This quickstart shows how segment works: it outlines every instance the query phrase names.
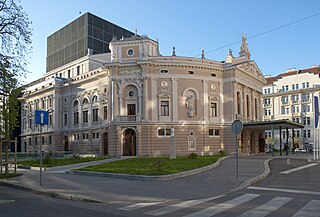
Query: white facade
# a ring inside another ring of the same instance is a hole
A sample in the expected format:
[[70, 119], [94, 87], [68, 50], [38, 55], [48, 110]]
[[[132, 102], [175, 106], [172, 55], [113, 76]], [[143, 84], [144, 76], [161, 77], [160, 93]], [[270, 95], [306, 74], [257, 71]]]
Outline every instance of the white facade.
[[[290, 69], [286, 72], [275, 77], [266, 77], [267, 83], [263, 88], [263, 98], [264, 120], [288, 120], [305, 125], [303, 129], [295, 129], [293, 133], [289, 130], [289, 147], [292, 147], [292, 137], [294, 137], [294, 146], [302, 148], [307, 148], [314, 144], [314, 131], [315, 127], [314, 112], [314, 96], [319, 97], [320, 89], [320, 66], [314, 66], [314, 67], [302, 70]], [[274, 136], [274, 144], [276, 149], [279, 149], [279, 143], [280, 139], [279, 130], [276, 130]], [[267, 146], [272, 144], [272, 131], [268, 130], [265, 134]], [[282, 148], [286, 141], [287, 136], [286, 133], [286, 129], [282, 129], [281, 135], [282, 137]]]

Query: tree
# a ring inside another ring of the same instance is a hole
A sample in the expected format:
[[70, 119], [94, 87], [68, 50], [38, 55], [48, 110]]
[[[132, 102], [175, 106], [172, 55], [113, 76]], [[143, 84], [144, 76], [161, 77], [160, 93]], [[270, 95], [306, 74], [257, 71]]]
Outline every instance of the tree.
[[[6, 162], [8, 162], [8, 148], [12, 133], [17, 124], [17, 118], [19, 111], [17, 98], [20, 90], [18, 89], [19, 79], [26, 74], [27, 57], [31, 50], [31, 37], [32, 33], [30, 27], [31, 23], [23, 9], [19, 4], [20, 0], [0, 0], [0, 139], [4, 139], [5, 150], [6, 154], [5, 153]], [[8, 173], [8, 166], [6, 163], [6, 173]]]
[[31, 23], [29, 20], [27, 14], [23, 10], [22, 6], [18, 5], [21, 2], [18, 0], [0, 0], [0, 56], [1, 60], [9, 61], [11, 70], [13, 76], [25, 76], [27, 70], [26, 69], [27, 62], [26, 59], [28, 55], [31, 51], [31, 41], [32, 31], [30, 27]]

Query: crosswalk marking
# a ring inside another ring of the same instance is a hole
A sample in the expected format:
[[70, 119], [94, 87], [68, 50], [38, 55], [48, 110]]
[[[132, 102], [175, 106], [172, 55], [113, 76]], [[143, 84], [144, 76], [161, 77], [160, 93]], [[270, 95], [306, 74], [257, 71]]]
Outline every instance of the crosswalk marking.
[[14, 200], [0, 200], [0, 204], [13, 203], [16, 201]]
[[317, 163], [311, 163], [309, 164], [295, 168], [288, 170], [280, 172], [282, 174], [287, 174], [300, 170], [310, 167], [317, 165], [319, 164]]
[[135, 210], [138, 209], [145, 207], [156, 205], [165, 202], [163, 201], [161, 202], [155, 202], [143, 203], [139, 203], [123, 207], [119, 208], [120, 210], [129, 211]]
[[249, 189], [254, 190], [271, 191], [284, 192], [288, 193], [305, 194], [316, 195], [320, 195], [320, 192], [312, 191], [297, 190], [293, 189], [286, 189], [274, 188], [260, 187], [250, 186], [246, 188]]
[[257, 194], [251, 194], [247, 193], [249, 194], [245, 194], [233, 199], [220, 204], [215, 205], [205, 209], [190, 214], [185, 216], [186, 217], [207, 217], [215, 215], [229, 209], [247, 202], [261, 195]]
[[276, 197], [262, 205], [259, 206], [246, 212], [239, 216], [237, 217], [250, 217], [254, 216], [255, 217], [264, 217], [281, 207], [293, 199], [289, 197]]
[[180, 203], [169, 206], [145, 213], [146, 214], [155, 216], [159, 216], [173, 212], [178, 210], [196, 205], [209, 201], [219, 198], [225, 195], [221, 195], [219, 196], [213, 197], [201, 199], [185, 201]]
[[320, 200], [312, 200], [307, 204], [294, 215], [291, 217], [319, 217], [320, 209]]

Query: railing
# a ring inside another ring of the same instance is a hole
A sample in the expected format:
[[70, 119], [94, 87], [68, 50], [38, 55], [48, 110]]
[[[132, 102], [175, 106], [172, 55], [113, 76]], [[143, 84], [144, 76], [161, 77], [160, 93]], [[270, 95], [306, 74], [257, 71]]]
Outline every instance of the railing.
[[122, 116], [117, 116], [116, 121], [119, 122], [139, 122], [140, 120], [140, 116], [138, 115], [130, 115], [124, 116], [126, 115], [120, 115]]

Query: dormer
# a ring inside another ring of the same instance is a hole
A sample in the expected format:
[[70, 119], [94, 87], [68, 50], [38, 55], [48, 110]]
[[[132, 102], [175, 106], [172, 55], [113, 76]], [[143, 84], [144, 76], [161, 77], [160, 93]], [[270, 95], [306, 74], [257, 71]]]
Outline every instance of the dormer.
[[159, 56], [159, 49], [158, 42], [155, 41], [150, 39], [146, 36], [136, 36], [136, 35], [130, 38], [123, 38], [119, 40], [115, 39], [115, 38], [110, 42], [109, 47], [109, 48], [111, 52], [111, 61], [114, 62], [128, 62], [147, 59], [149, 57], [155, 56]]

